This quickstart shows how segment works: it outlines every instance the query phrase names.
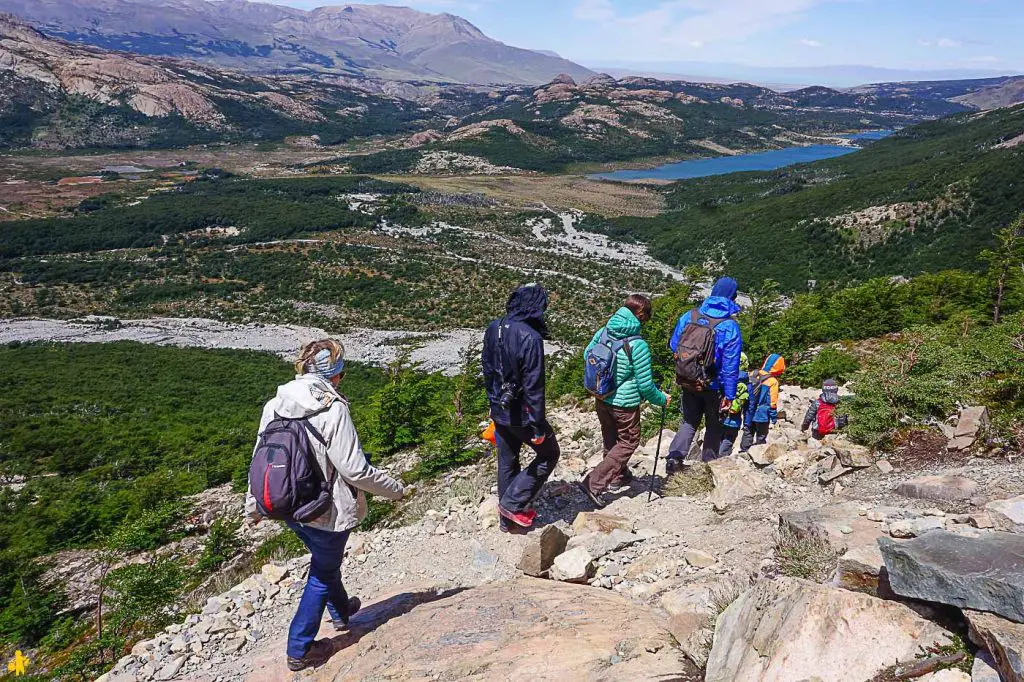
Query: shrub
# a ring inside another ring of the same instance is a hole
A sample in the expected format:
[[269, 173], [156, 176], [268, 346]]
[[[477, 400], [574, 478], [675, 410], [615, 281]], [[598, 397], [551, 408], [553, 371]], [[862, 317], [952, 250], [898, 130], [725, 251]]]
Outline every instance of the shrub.
[[798, 362], [790, 365], [787, 371], [787, 381], [806, 387], [819, 387], [826, 378], [833, 378], [842, 383], [851, 380], [860, 368], [860, 364], [854, 356], [844, 351], [833, 348], [824, 348], [808, 362]]
[[212, 525], [204, 543], [202, 552], [195, 566], [196, 570], [200, 576], [215, 571], [235, 554], [242, 545], [236, 534], [241, 522], [217, 519]]
[[671, 476], [665, 481], [662, 493], [666, 496], [693, 496], [712, 491], [714, 487], [713, 479], [710, 468], [706, 463], [698, 462]]
[[838, 560], [841, 555], [826, 539], [816, 534], [799, 535], [787, 528], [781, 528], [776, 536], [775, 557], [782, 575], [804, 579], [819, 583], [830, 579], [836, 569]]

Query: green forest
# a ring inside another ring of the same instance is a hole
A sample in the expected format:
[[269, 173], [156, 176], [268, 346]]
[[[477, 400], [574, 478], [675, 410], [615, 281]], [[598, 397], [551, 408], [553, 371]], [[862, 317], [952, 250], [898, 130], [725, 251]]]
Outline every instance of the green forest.
[[[183, 497], [227, 482], [243, 492], [262, 405], [294, 374], [290, 364], [266, 353], [157, 347], [133, 343], [95, 344], [37, 344], [0, 346], [0, 480], [27, 477], [25, 488], [0, 487], [0, 622], [0, 643], [34, 648], [56, 661], [65, 660], [66, 649], [91, 636], [92, 613], [57, 616], [64, 603], [60, 590], [39, 582], [50, 554], [67, 549], [88, 548], [110, 553], [111, 558], [154, 549], [184, 536], [184, 521], [192, 511]], [[378, 463], [403, 448], [422, 447], [421, 463], [404, 477], [410, 482], [477, 458], [480, 452], [465, 445], [487, 410], [474, 358], [467, 357], [465, 371], [455, 378], [423, 373], [403, 356], [385, 370], [348, 362], [340, 390], [348, 396], [366, 450]], [[65, 679], [91, 679], [118, 658], [129, 643], [167, 624], [167, 607], [180, 601], [238, 548], [230, 527], [216, 525], [195, 560], [164, 560], [110, 571], [109, 631], [86, 647], [77, 647], [62, 669]], [[373, 519], [378, 522], [388, 516], [390, 504], [373, 504]], [[285, 540], [272, 539], [257, 555], [271, 554]]]

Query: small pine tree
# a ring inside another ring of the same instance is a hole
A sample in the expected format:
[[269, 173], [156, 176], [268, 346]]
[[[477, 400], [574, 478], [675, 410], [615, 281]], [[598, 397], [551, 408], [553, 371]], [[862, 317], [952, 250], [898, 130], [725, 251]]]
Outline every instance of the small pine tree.
[[994, 250], [984, 250], [979, 258], [987, 263], [994, 291], [993, 312], [993, 322], [997, 324], [1001, 321], [1004, 299], [1009, 288], [1024, 280], [1024, 213], [1016, 221], [996, 234], [998, 244]]

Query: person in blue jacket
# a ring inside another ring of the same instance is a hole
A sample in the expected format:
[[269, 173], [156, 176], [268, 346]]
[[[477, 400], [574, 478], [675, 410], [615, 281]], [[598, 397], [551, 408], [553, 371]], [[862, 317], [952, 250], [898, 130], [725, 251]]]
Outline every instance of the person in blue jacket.
[[[547, 292], [540, 285], [533, 284], [518, 287], [507, 300], [505, 317], [492, 322], [485, 332], [482, 356], [482, 367], [498, 449], [498, 510], [501, 517], [501, 531], [516, 532], [532, 526], [536, 513], [530, 505], [553, 470], [560, 456], [560, 450], [554, 433], [546, 418], [544, 340], [549, 334], [544, 318], [548, 302]], [[537, 457], [524, 469], [520, 464], [520, 453], [524, 443], [532, 447]]]
[[[682, 421], [678, 432], [669, 447], [666, 462], [666, 472], [671, 475], [682, 468], [697, 431], [703, 420], [706, 428], [701, 458], [706, 462], [718, 457], [723, 433], [722, 414], [728, 410], [736, 398], [742, 348], [742, 336], [739, 324], [733, 317], [743, 309], [736, 303], [739, 288], [736, 280], [730, 277], [723, 277], [716, 281], [710, 294], [699, 307], [697, 324], [710, 326], [710, 320], [724, 320], [715, 326], [715, 359], [710, 371], [712, 380], [708, 388], [700, 393], [683, 390], [681, 400]], [[680, 316], [669, 345], [674, 354], [677, 350], [682, 333], [693, 317], [689, 311]]]

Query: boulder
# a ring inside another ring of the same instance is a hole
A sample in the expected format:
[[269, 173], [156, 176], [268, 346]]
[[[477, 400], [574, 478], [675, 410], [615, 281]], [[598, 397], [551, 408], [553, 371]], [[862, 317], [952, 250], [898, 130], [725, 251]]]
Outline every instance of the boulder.
[[689, 565], [699, 569], [707, 568], [716, 564], [717, 560], [714, 556], [706, 552], [693, 548], [684, 550], [684, 558]]
[[262, 575], [270, 584], [279, 584], [288, 574], [288, 567], [268, 563], [263, 566], [261, 570]]
[[916, 678], [917, 682], [972, 682], [971, 675], [961, 670], [953, 668], [947, 668]]
[[577, 547], [556, 556], [549, 572], [551, 579], [564, 582], [583, 583], [588, 581], [594, 574], [594, 560], [585, 547]]
[[580, 535], [591, 532], [610, 533], [616, 529], [632, 533], [634, 522], [627, 518], [604, 512], [580, 512], [576, 517], [572, 525], [575, 534]]
[[983, 406], [972, 406], [963, 409], [953, 436], [955, 438], [969, 437], [973, 440], [987, 428], [989, 423], [987, 408]]
[[[849, 502], [808, 510], [780, 514], [780, 527], [801, 538], [816, 536], [827, 539], [830, 545], [841, 555], [837, 567], [836, 584], [847, 589], [874, 592], [878, 589], [880, 572], [883, 565], [882, 557], [877, 542], [883, 535], [882, 527], [871, 519], [871, 513], [861, 517], [862, 504], [858, 502]], [[898, 511], [890, 508], [879, 508], [874, 511], [881, 515]]]
[[979, 485], [974, 481], [960, 476], [947, 475], [945, 476], [923, 476], [905, 481], [897, 486], [896, 493], [910, 498], [949, 502], [968, 500], [977, 493]]
[[569, 538], [561, 529], [554, 525], [546, 525], [540, 533], [532, 534], [524, 548], [518, 567], [527, 575], [535, 577], [540, 577], [547, 573], [555, 559], [558, 555], [565, 551]]
[[732, 579], [719, 577], [708, 581], [691, 583], [665, 593], [661, 598], [661, 606], [669, 615], [669, 628], [684, 654], [697, 665], [702, 667], [706, 664], [714, 632], [714, 618], [720, 606], [719, 602], [738, 592], [736, 585]]
[[894, 468], [892, 464], [886, 459], [879, 459], [875, 464], [878, 471], [883, 474], [888, 474], [893, 472]]
[[797, 682], [808, 680], [823, 682], [866, 682], [885, 669], [902, 662], [914, 661], [922, 647], [950, 644], [949, 635], [938, 626], [920, 617], [905, 605], [859, 593], [790, 578], [758, 582], [726, 609], [718, 619], [713, 645], [707, 665], [706, 682]]
[[945, 528], [945, 522], [943, 518], [933, 517], [925, 517], [921, 518], [896, 520], [889, 523], [889, 534], [894, 538], [898, 538], [905, 539], [918, 537], [928, 532]]
[[[480, 682], [491, 680], [533, 680], [567, 681], [669, 680], [694, 671], [673, 644], [664, 620], [645, 607], [634, 604], [611, 591], [522, 577], [510, 582], [491, 583], [471, 589], [442, 593], [429, 589], [401, 593], [365, 606], [352, 620], [351, 634], [335, 638], [335, 653], [324, 666], [302, 679], [343, 682], [361, 680], [454, 680]], [[248, 682], [273, 682], [293, 679], [280, 652], [284, 645], [283, 641], [271, 643], [252, 659]]]
[[866, 468], [872, 466], [875, 462], [868, 449], [851, 445], [845, 448], [837, 450], [837, 455], [841, 464], [845, 467], [854, 468]]
[[960, 607], [994, 612], [1016, 622], [1024, 622], [1024, 540], [1024, 536], [1009, 533], [995, 532], [968, 537], [937, 529], [911, 541], [897, 543], [887, 538], [879, 540], [891, 587], [895, 593], [901, 596]]
[[988, 651], [995, 667], [1005, 682], [1024, 682], [1024, 625], [1010, 621], [993, 614], [969, 610], [965, 610], [964, 614], [970, 626], [969, 632], [971, 641]]
[[741, 500], [759, 495], [767, 484], [767, 479], [748, 462], [735, 456], [728, 456], [711, 461], [708, 465], [711, 471], [714, 487], [710, 499], [716, 509], [723, 509]]
[[773, 463], [788, 452], [788, 447], [776, 442], [771, 444], [753, 445], [748, 452], [753, 463], [759, 466], [767, 466]]
[[853, 467], [847, 467], [842, 465], [841, 461], [837, 455], [830, 455], [821, 461], [819, 468], [819, 483], [826, 484], [852, 471]]
[[595, 532], [578, 535], [568, 539], [567, 549], [573, 549], [577, 547], [584, 547], [594, 560], [598, 559], [612, 552], [618, 551], [643, 540], [642, 536], [615, 528], [609, 533], [603, 533]]
[[1011, 498], [992, 501], [985, 505], [993, 524], [1001, 530], [1016, 532], [1024, 532], [1024, 494]]

